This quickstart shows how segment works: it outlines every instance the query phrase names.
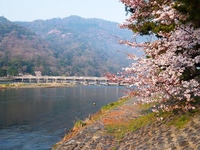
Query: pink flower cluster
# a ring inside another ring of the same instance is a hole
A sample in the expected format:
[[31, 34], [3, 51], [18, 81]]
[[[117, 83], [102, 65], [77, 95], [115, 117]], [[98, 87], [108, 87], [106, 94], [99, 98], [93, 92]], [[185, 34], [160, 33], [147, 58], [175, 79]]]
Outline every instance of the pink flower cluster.
[[[152, 16], [150, 21], [155, 23], [169, 25], [173, 23], [176, 25], [175, 29], [170, 32], [159, 31], [158, 35], [162, 38], [154, 38], [154, 40], [150, 40], [142, 43], [138, 43], [134, 41], [120, 41], [121, 44], [125, 44], [130, 46], [134, 48], [141, 48], [144, 52], [144, 56], [139, 58], [133, 54], [129, 54], [127, 58], [135, 60], [129, 67], [123, 69], [120, 76], [108, 75], [108, 77], [114, 81], [120, 82], [127, 83], [133, 87], [137, 87], [138, 92], [138, 96], [142, 97], [145, 102], [168, 100], [177, 101], [185, 100], [185, 104], [184, 107], [175, 105], [173, 108], [170, 106], [162, 106], [162, 109], [167, 111], [175, 108], [181, 108], [186, 110], [196, 108], [189, 103], [194, 100], [195, 97], [200, 96], [200, 88], [199, 77], [195, 74], [200, 68], [196, 66], [200, 63], [200, 48], [196, 48], [196, 45], [200, 45], [200, 28], [194, 28], [191, 23], [184, 24], [179, 21], [181, 19], [185, 19], [185, 16], [176, 11], [173, 7], [173, 0], [162, 0], [162, 3], [158, 3], [158, 1], [154, 1], [150, 0], [149, 1], [141, 0], [121, 0], [121, 2], [135, 10], [128, 19], [124, 23], [119, 26], [122, 28], [130, 28], [130, 24], [131, 25], [138, 23], [139, 18], [148, 16]], [[157, 9], [148, 11], [144, 11], [146, 7], [153, 7]], [[185, 74], [189, 76], [188, 78], [184, 78]], [[153, 32], [151, 36], [154, 36]], [[139, 26], [141, 24], [136, 24]]]

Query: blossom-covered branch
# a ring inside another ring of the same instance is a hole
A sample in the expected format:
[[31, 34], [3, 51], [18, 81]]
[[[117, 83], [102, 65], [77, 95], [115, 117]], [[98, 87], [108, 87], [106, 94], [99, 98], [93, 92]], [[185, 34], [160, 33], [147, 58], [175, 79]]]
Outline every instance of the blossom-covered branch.
[[145, 102], [149, 102], [153, 100], [163, 100], [186, 101], [184, 109], [194, 108], [190, 102], [195, 100], [194, 99], [200, 96], [200, 42], [200, 27], [195, 26], [193, 22], [183, 22], [183, 20], [187, 20], [187, 16], [181, 13], [176, 9], [177, 3], [181, 4], [181, 2], [177, 2], [173, 0], [122, 0], [120, 1], [126, 5], [124, 6], [131, 8], [132, 11], [130, 17], [124, 23], [119, 26], [122, 28], [127, 28], [131, 30], [136, 34], [156, 36], [155, 40], [141, 43], [139, 43], [132, 41], [120, 41], [120, 43], [129, 45], [134, 48], [142, 48], [144, 52], [144, 56], [140, 58], [137, 57], [133, 54], [129, 54], [129, 59], [137, 60], [128, 67], [123, 69], [120, 76], [113, 75], [108, 75], [108, 78], [120, 82], [124, 82], [139, 90], [138, 95], [144, 97]]

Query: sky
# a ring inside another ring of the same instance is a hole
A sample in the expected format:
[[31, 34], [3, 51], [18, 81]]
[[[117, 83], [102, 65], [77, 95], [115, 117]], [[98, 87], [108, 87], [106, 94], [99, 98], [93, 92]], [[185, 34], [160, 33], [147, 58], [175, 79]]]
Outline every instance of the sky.
[[106, 20], [115, 22], [122, 23], [124, 22], [126, 17], [126, 13], [124, 10], [124, 5], [118, 0], [0, 0], [0, 16], [4, 16], [6, 18], [11, 21], [31, 21], [35, 20], [40, 19], [46, 20], [54, 18], [64, 18], [73, 15], [77, 15], [84, 18], [98, 18]]

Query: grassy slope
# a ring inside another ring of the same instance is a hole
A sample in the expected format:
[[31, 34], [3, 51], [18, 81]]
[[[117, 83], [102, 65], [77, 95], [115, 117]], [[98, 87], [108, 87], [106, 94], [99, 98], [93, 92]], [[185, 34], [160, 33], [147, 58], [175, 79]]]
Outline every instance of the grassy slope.
[[[156, 103], [151, 103], [153, 104], [138, 104], [138, 106], [140, 110], [141, 115], [140, 115], [136, 118], [125, 122], [115, 123], [105, 125], [106, 133], [104, 134], [110, 134], [114, 136], [116, 138], [120, 140], [122, 138], [127, 134], [125, 133], [133, 132], [140, 129], [141, 128], [150, 124], [152, 124], [158, 121], [158, 118], [164, 118], [163, 120], [159, 121], [159, 123], [160, 122], [167, 125], [168, 126], [173, 126], [180, 129], [180, 128], [184, 128], [191, 119], [196, 115], [200, 115], [200, 108], [197, 107], [195, 110], [192, 110], [188, 112], [177, 111], [175, 112], [162, 112], [156, 113], [149, 111], [155, 104]], [[109, 104], [102, 107], [100, 111], [83, 121], [82, 120], [78, 120], [75, 124], [74, 126], [69, 133], [65, 136], [63, 140], [55, 145], [53, 149], [57, 147], [59, 145], [63, 143], [77, 134], [79, 131], [101, 119], [110, 113], [110, 110], [114, 109], [114, 108], [122, 106], [127, 100], [128, 102], [128, 98], [123, 98], [125, 99], [120, 99], [119, 101], [113, 102]], [[198, 98], [197, 103], [199, 103], [200, 99], [199, 100]]]

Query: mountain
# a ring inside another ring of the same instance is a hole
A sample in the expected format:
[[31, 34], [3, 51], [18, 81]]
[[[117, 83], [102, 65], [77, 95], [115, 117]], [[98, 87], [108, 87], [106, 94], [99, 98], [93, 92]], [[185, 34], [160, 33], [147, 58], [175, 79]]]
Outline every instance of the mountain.
[[54, 70], [57, 70], [55, 65], [51, 65], [57, 63], [57, 59], [53, 56], [53, 51], [50, 47], [49, 43], [44, 40], [36, 35], [35, 33], [24, 27], [18, 25], [10, 21], [3, 17], [0, 17], [0, 76], [11, 75], [15, 75], [19, 73], [29, 73], [33, 74], [36, 70], [42, 71], [45, 74], [54, 74]]
[[[24, 72], [31, 73], [34, 71], [41, 71], [43, 75], [68, 75], [91, 76], [103, 76], [105, 72], [116, 72], [121, 70], [121, 68], [127, 66], [130, 62], [124, 58], [126, 57], [123, 51], [128, 49], [126, 46], [118, 44], [118, 40], [131, 37], [132, 33], [129, 31], [120, 29], [115, 22], [111, 22], [99, 19], [86, 19], [76, 16], [71, 16], [63, 19], [57, 18], [46, 20], [38, 20], [31, 22], [10, 22], [4, 18], [0, 18], [3, 21], [0, 21], [0, 33], [5, 32], [4, 26], [10, 30], [0, 36], [0, 56], [1, 70], [8, 70], [10, 66], [17, 68], [17, 72]], [[16, 66], [18, 60], [22, 61], [20, 66], [18, 61]]]

